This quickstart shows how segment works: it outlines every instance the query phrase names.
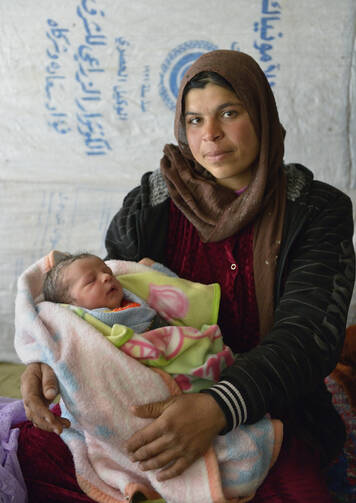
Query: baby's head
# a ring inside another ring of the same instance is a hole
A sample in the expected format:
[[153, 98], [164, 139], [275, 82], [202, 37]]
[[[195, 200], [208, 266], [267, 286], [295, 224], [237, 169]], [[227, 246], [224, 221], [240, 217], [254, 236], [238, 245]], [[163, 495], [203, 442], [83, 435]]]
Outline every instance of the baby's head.
[[47, 274], [44, 281], [43, 292], [45, 300], [58, 303], [74, 304], [89, 309], [104, 307], [112, 309], [119, 307], [123, 299], [123, 290], [121, 284], [114, 276], [111, 270], [102, 259], [94, 255], [86, 253], [74, 255], [68, 255], [54, 266]]

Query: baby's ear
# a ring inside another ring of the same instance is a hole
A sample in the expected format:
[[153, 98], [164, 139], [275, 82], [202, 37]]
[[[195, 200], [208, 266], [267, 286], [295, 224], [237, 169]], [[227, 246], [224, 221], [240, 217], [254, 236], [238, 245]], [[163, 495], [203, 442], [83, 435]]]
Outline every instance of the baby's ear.
[[59, 262], [66, 257], [70, 255], [69, 253], [62, 252], [57, 250], [53, 250], [49, 253], [48, 258], [48, 263], [51, 269], [52, 268]]

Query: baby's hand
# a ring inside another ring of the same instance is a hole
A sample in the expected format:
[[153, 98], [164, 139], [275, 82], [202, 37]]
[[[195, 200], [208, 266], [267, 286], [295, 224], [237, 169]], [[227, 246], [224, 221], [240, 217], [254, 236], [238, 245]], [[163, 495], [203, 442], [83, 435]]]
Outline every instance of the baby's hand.
[[156, 262], [151, 259], [146, 257], [142, 259], [137, 263], [139, 263], [149, 267], [153, 267], [151, 266]]

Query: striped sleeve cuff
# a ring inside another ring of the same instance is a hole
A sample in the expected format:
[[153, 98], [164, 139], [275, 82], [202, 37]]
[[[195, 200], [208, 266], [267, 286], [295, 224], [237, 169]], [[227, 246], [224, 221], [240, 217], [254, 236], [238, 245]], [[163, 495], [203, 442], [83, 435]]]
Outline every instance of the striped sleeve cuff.
[[240, 392], [228, 381], [224, 380], [207, 389], [201, 390], [201, 392], [210, 394], [217, 402], [222, 409], [226, 417], [227, 423], [227, 427], [219, 434], [224, 434], [231, 430], [236, 428], [247, 421], [247, 411], [245, 402]]

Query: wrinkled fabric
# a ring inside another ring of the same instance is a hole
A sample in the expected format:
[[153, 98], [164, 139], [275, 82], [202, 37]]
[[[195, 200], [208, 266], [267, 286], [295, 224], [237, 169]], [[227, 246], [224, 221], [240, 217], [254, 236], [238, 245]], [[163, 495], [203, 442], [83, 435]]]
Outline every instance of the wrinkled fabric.
[[1, 442], [0, 447], [0, 503], [27, 503], [27, 492], [23, 476], [17, 456], [19, 429], [13, 427], [18, 423], [25, 420], [26, 418], [22, 400], [0, 397], [0, 438]]
[[[93, 503], [93, 500], [83, 493], [77, 484], [72, 457], [70, 451], [58, 435], [40, 430], [27, 421], [21, 425], [21, 433], [19, 439], [19, 457], [29, 492], [29, 503]], [[320, 474], [318, 455], [313, 456], [303, 443], [294, 439], [284, 441], [278, 460], [250, 503], [332, 503], [322, 476]], [[52, 411], [56, 414], [60, 414], [60, 410], [58, 406]]]

